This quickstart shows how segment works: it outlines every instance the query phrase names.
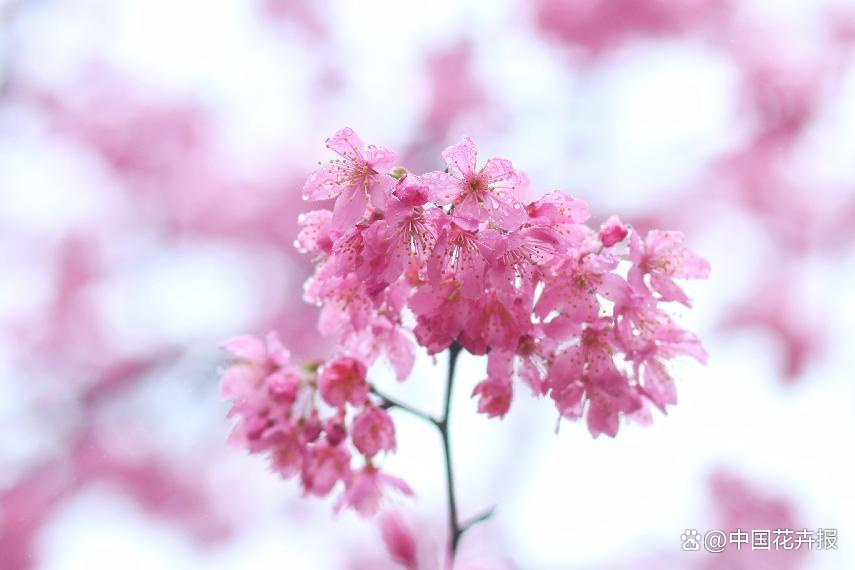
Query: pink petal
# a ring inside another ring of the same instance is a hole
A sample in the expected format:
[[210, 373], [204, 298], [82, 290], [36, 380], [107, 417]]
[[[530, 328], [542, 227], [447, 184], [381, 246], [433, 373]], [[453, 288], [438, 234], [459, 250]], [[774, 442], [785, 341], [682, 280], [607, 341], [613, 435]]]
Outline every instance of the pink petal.
[[480, 253], [476, 251], [474, 252], [468, 249], [462, 249], [460, 252], [458, 277], [459, 277], [461, 293], [466, 297], [472, 299], [479, 297], [484, 291], [484, 281], [486, 265], [484, 260]]
[[335, 198], [340, 194], [343, 188], [343, 184], [340, 180], [342, 175], [340, 167], [335, 164], [326, 164], [311, 174], [305, 183], [302, 190], [303, 199], [308, 200], [323, 200]]
[[279, 366], [286, 366], [289, 364], [290, 354], [281, 341], [279, 334], [275, 331], [269, 331], [265, 337], [267, 353], [273, 362]]
[[619, 275], [612, 273], [606, 273], [601, 276], [601, 282], [597, 288], [597, 292], [609, 300], [616, 303], [621, 304], [625, 303], [631, 294], [631, 289], [628, 283]]
[[574, 336], [578, 336], [581, 332], [581, 323], [564, 315], [559, 315], [544, 325], [544, 332], [552, 339], [558, 341], [567, 340]]
[[326, 146], [341, 156], [355, 162], [363, 159], [364, 144], [357, 134], [351, 128], [343, 128], [326, 141]]
[[510, 231], [518, 229], [528, 218], [527, 212], [520, 202], [517, 201], [509, 191], [503, 190], [493, 190], [487, 195], [481, 208], [489, 219], [495, 223], [499, 228]]
[[486, 414], [489, 417], [503, 417], [508, 412], [511, 402], [513, 394], [511, 379], [507, 378], [488, 378], [477, 384], [473, 391], [472, 396], [479, 396], [478, 408], [478, 412]]
[[397, 154], [393, 151], [384, 147], [369, 145], [365, 153], [364, 160], [377, 172], [381, 174], [387, 173], [390, 169], [394, 167], [398, 159]]
[[560, 415], [565, 418], [570, 419], [577, 419], [581, 417], [583, 413], [583, 399], [584, 390], [577, 382], [573, 382], [559, 389], [552, 388], [550, 395], [553, 400]]
[[561, 390], [568, 385], [572, 385], [582, 378], [585, 359], [580, 346], [576, 345], [569, 348], [559, 355], [550, 368], [548, 379], [550, 386], [553, 390]]
[[510, 160], [498, 158], [491, 158], [485, 164], [481, 171], [489, 186], [496, 188], [502, 188], [510, 190], [515, 188], [519, 180], [518, 174], [514, 169]]
[[267, 353], [265, 343], [260, 339], [254, 336], [247, 335], [232, 338], [225, 341], [220, 344], [221, 349], [243, 360], [254, 362], [260, 362], [265, 360]]
[[399, 478], [391, 475], [381, 474], [381, 481], [387, 485], [395, 489], [404, 495], [409, 496], [413, 496], [414, 492], [406, 482]]
[[666, 412], [666, 406], [677, 404], [676, 389], [674, 383], [662, 364], [658, 362], [648, 362], [644, 368], [644, 390], [650, 399], [662, 412]]
[[546, 194], [535, 202], [528, 206], [528, 212], [531, 219], [540, 225], [561, 224], [581, 224], [591, 217], [585, 202], [574, 198], [558, 190], [554, 190]]
[[451, 146], [445, 149], [442, 154], [443, 158], [450, 169], [464, 177], [475, 172], [477, 157], [477, 150], [471, 138], [466, 135], [458, 145]]
[[391, 337], [390, 341], [387, 347], [387, 355], [398, 380], [401, 381], [407, 378], [413, 369], [415, 358], [415, 350], [411, 341], [407, 336], [397, 330]]
[[681, 260], [679, 270], [675, 275], [677, 277], [691, 279], [704, 279], [708, 278], [710, 271], [710, 264], [703, 258], [693, 253], [686, 249], [684, 249], [681, 256]]
[[630, 235], [630, 241], [629, 254], [631, 262], [636, 265], [641, 264], [644, 258], [645, 251], [644, 244], [642, 243], [638, 232], [634, 228]]
[[373, 175], [368, 178], [369, 184], [369, 189], [372, 205], [379, 210], [384, 211], [395, 187], [396, 181], [393, 177], [384, 174], [382, 175]]
[[460, 191], [460, 180], [449, 174], [444, 172], [435, 171], [424, 174], [421, 178], [423, 183], [428, 187], [430, 200], [441, 206], [451, 203]]
[[356, 185], [348, 188], [338, 197], [335, 204], [332, 221], [333, 225], [343, 228], [348, 228], [357, 224], [363, 217], [368, 205], [368, 201], [364, 190], [361, 185]]
[[219, 384], [219, 394], [222, 399], [234, 402], [240, 402], [252, 397], [257, 392], [260, 379], [258, 370], [254, 367], [245, 365], [235, 365], [229, 367], [224, 371]]
[[682, 243], [684, 238], [683, 233], [676, 231], [650, 230], [646, 236], [645, 243], [647, 250], [650, 255], [655, 255], [663, 250], [676, 246]]
[[616, 436], [619, 428], [619, 417], [617, 411], [607, 408], [602, 404], [592, 401], [589, 408], [587, 418], [587, 424], [590, 432], [595, 439], [603, 433], [613, 438]]
[[677, 301], [688, 307], [691, 307], [691, 302], [689, 298], [685, 293], [673, 280], [666, 276], [657, 273], [650, 276], [650, 283], [652, 288], [661, 295], [663, 301], [669, 302], [672, 301]]
[[487, 363], [488, 376], [492, 378], [510, 378], [513, 371], [513, 364], [514, 352], [507, 350], [501, 350], [497, 349], [491, 351], [488, 356]]
[[517, 172], [518, 180], [512, 192], [516, 199], [525, 204], [529, 204], [532, 200], [530, 182], [529, 176], [524, 172]]

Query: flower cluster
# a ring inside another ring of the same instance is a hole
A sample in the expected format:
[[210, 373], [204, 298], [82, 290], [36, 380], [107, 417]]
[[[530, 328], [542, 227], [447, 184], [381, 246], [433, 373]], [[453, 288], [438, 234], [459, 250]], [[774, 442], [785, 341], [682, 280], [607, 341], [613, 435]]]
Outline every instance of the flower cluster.
[[[325, 495], [341, 480], [345, 489], [342, 501], [365, 513], [376, 510], [381, 487], [391, 485], [406, 493], [410, 491], [401, 481], [379, 473], [373, 462], [377, 454], [395, 449], [394, 428], [381, 399], [373, 395], [365, 372], [380, 356], [389, 360], [399, 381], [410, 375], [418, 344], [434, 355], [456, 343], [474, 355], [487, 355], [487, 376], [474, 387], [478, 411], [498, 418], [506, 415], [519, 382], [535, 396], [551, 398], [562, 418], [585, 419], [592, 436], [617, 434], [620, 416], [647, 418], [650, 404], [663, 411], [677, 400], [667, 361], [683, 354], [704, 362], [706, 355], [697, 337], [679, 327], [661, 305], [672, 301], [690, 307], [690, 300], [675, 279], [706, 278], [709, 264], [683, 246], [679, 232], [651, 231], [643, 236], [614, 216], [595, 229], [585, 224], [590, 217], [585, 203], [557, 190], [532, 201], [528, 178], [507, 160], [492, 158], [479, 165], [476, 147], [468, 137], [443, 152], [446, 170], [416, 175], [396, 166], [396, 153], [383, 147], [366, 146], [351, 129], [340, 130], [326, 144], [338, 157], [311, 174], [302, 191], [306, 200], [334, 200], [334, 207], [301, 215], [297, 249], [311, 256], [317, 267], [305, 290], [305, 301], [320, 305], [319, 330], [337, 337], [339, 350], [327, 363], [303, 368], [294, 367], [274, 335], [265, 342], [245, 336], [223, 345], [238, 361], [225, 372], [223, 395], [234, 402], [233, 414], [239, 418], [234, 437], [254, 452], [269, 451], [275, 468], [284, 476], [300, 475], [306, 493]], [[351, 468], [353, 449], [365, 459], [358, 471]]]
[[[372, 405], [368, 398], [369, 386], [366, 380], [366, 366], [359, 358], [339, 356], [322, 365], [295, 366], [275, 333], [269, 333], [265, 341], [252, 336], [237, 337], [223, 343], [221, 347], [233, 357], [221, 379], [221, 395], [234, 403], [229, 415], [239, 419], [231, 436], [233, 442], [245, 447], [252, 453], [269, 452], [274, 469], [285, 478], [299, 475], [305, 494], [326, 497], [341, 480], [346, 489], [337, 506], [351, 506], [364, 515], [374, 514], [378, 509], [384, 486], [394, 488], [406, 494], [413, 493], [403, 481], [382, 473], [371, 462], [378, 453], [394, 451], [396, 444], [393, 424], [385, 409]], [[357, 471], [351, 469], [351, 452], [346, 444], [347, 440], [365, 459], [364, 467]], [[347, 424], [347, 406], [360, 410]]]

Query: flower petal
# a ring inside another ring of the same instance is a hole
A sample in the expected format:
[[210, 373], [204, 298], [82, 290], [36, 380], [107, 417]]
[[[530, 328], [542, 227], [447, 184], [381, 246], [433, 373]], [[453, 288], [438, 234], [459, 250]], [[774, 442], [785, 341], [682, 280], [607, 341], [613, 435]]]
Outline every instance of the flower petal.
[[326, 146], [341, 156], [353, 162], [361, 161], [363, 157], [364, 144], [357, 134], [350, 128], [344, 128], [335, 133], [331, 138], [327, 139]]
[[477, 149], [474, 143], [470, 137], [465, 136], [459, 144], [448, 147], [442, 153], [443, 158], [450, 169], [463, 177], [475, 172], [477, 157]]

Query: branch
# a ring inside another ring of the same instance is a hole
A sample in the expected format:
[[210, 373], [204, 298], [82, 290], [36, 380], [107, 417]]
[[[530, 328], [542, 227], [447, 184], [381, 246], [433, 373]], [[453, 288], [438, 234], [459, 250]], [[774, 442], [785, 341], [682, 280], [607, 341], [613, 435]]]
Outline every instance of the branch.
[[440, 422], [428, 414], [409, 405], [394, 399], [382, 393], [373, 386], [369, 387], [370, 392], [382, 400], [380, 407], [384, 409], [396, 408], [402, 410], [431, 423], [438, 427]]
[[496, 505], [490, 508], [482, 513], [472, 518], [468, 522], [464, 523], [460, 530], [461, 535], [477, 524], [486, 521], [494, 515], [496, 510]]
[[438, 425], [442, 439], [446, 471], [449, 518], [449, 523], [451, 558], [454, 559], [462, 532], [458, 518], [452, 463], [450, 448], [449, 425], [451, 406], [451, 399], [457, 358], [462, 349], [461, 345], [456, 341], [449, 346], [449, 363], [443, 416]]
[[449, 347], [449, 362], [442, 417], [438, 419], [409, 405], [387, 396], [371, 385], [370, 392], [381, 400], [380, 407], [385, 409], [396, 408], [409, 413], [434, 425], [438, 430], [441, 437], [446, 471], [449, 527], [449, 542], [451, 561], [455, 556], [459, 542], [463, 534], [477, 524], [490, 518], [495, 513], [495, 506], [469, 520], [464, 524], [460, 523], [458, 516], [453, 470], [450, 447], [450, 418], [454, 379], [457, 359], [463, 348], [456, 340]]

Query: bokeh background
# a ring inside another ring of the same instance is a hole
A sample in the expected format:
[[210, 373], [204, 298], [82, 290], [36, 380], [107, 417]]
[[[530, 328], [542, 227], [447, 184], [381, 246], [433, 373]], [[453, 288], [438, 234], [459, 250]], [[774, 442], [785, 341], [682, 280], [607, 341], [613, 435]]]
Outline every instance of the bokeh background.
[[[617, 440], [592, 440], [583, 425], [564, 422], [557, 434], [554, 407], [521, 394], [503, 422], [478, 417], [468, 394], [484, 373], [483, 361], [462, 357], [454, 405], [454, 455], [463, 517], [498, 503], [496, 515], [463, 540], [461, 562], [489, 568], [562, 569], [838, 569], [855, 567], [855, 464], [851, 443], [855, 434], [855, 299], [855, 6], [845, 0], [542, 0], [313, 2], [306, 0], [0, 0], [0, 569], [200, 568], [391, 569], [376, 523], [332, 512], [331, 502], [300, 498], [297, 485], [269, 474], [263, 460], [227, 447], [226, 404], [217, 398], [218, 341], [237, 334], [277, 329], [300, 357], [324, 356], [331, 345], [314, 334], [315, 310], [299, 300], [310, 266], [293, 250], [302, 181], [324, 155], [323, 139], [347, 125], [367, 141], [388, 146], [415, 172], [439, 168], [441, 150], [469, 133], [485, 156], [505, 156], [530, 175], [536, 195], [557, 187], [589, 202], [597, 223], [613, 213], [641, 228], [682, 229], [690, 246], [713, 263], [710, 281], [691, 284], [696, 308], [677, 317], [701, 336], [711, 356], [707, 367], [686, 363], [678, 372], [679, 405], [651, 426], [623, 425]], [[427, 551], [439, 549], [444, 533], [444, 484], [438, 436], [427, 427], [403, 415], [397, 418], [399, 453], [387, 461], [388, 471], [407, 479], [418, 495], [397, 505]], [[679, 536], [686, 530], [780, 529], [838, 528], [838, 551], [683, 553]], [[445, 362], [422, 358], [412, 379], [398, 386], [386, 370], [375, 371], [389, 394], [438, 410]]]

